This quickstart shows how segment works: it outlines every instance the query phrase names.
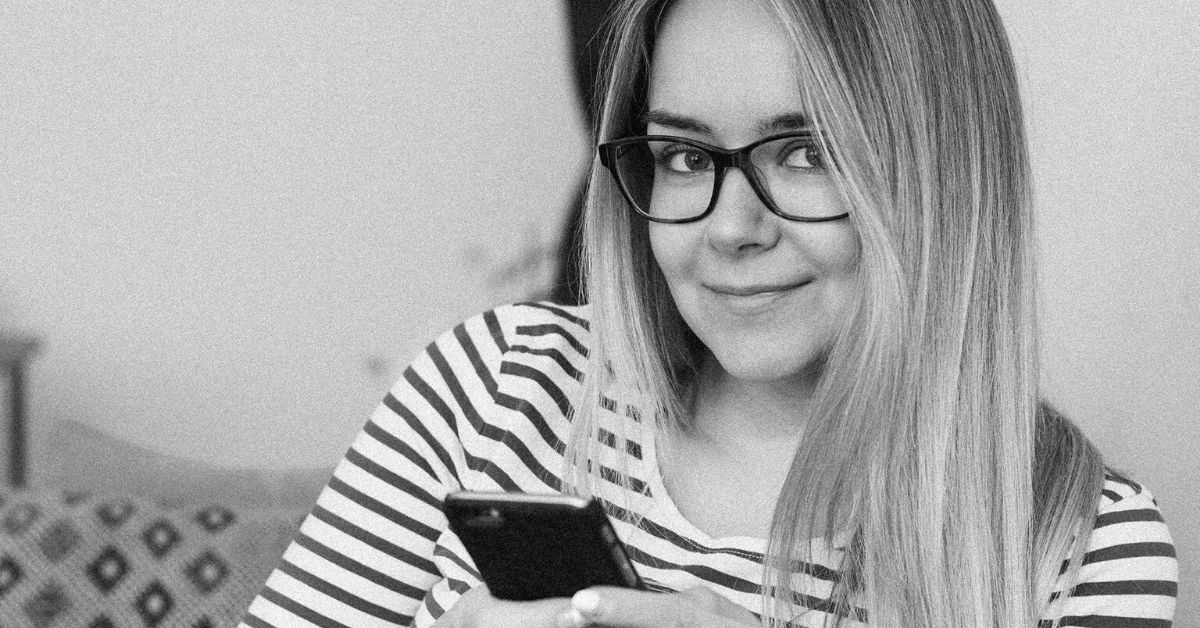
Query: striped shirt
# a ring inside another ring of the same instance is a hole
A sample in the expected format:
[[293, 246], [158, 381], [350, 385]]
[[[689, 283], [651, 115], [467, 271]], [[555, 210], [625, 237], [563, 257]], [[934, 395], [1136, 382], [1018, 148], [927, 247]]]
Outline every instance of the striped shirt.
[[[481, 582], [469, 556], [449, 527], [440, 507], [446, 493], [456, 490], [558, 492], [572, 400], [578, 396], [589, 340], [587, 309], [529, 303], [499, 308], [464, 322], [431, 344], [407, 369], [361, 431], [242, 622], [242, 628], [429, 626], [464, 593]], [[672, 503], [655, 464], [653, 430], [624, 429], [641, 420], [637, 409], [606, 398], [597, 423], [602, 443], [601, 478], [595, 493], [612, 508], [630, 510], [641, 518], [637, 525], [614, 522], [640, 574], [649, 583], [677, 591], [702, 584], [748, 609], [758, 610], [765, 539], [746, 537], [712, 538], [691, 524]], [[1069, 595], [1055, 594], [1066, 626], [1164, 628], [1170, 625], [1175, 605], [1177, 568], [1173, 543], [1152, 495], [1138, 484], [1113, 474], [1107, 478], [1083, 567]], [[797, 597], [810, 610], [794, 623], [799, 626], [822, 626], [832, 608], [829, 601], [845, 541], [837, 537], [814, 545], [815, 562], [796, 577]], [[612, 480], [627, 472], [635, 492]], [[638, 442], [622, 440], [619, 434], [642, 434]]]

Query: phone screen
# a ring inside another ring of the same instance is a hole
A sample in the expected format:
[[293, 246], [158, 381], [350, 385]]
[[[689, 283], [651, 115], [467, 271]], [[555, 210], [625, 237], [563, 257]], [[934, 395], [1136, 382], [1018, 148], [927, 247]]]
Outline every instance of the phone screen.
[[444, 507], [452, 530], [457, 534], [472, 557], [492, 595], [500, 599], [531, 600], [552, 597], [569, 597], [579, 590], [599, 585], [645, 588], [599, 501], [559, 495], [459, 492], [448, 495]]

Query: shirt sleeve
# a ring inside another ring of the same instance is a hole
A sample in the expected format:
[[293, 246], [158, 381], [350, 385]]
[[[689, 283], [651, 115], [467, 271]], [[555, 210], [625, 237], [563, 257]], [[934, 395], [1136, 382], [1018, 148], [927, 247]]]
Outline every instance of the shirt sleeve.
[[496, 366], [501, 362], [504, 344], [492, 317], [490, 326], [480, 317], [467, 321], [431, 344], [407, 369], [358, 434], [273, 573], [242, 619], [241, 628], [288, 628], [312, 626], [365, 628], [430, 625], [465, 592], [481, 582], [465, 549], [450, 530], [441, 509], [446, 493], [471, 485], [469, 475], [477, 473], [479, 458], [468, 454], [462, 438], [481, 439], [470, 424], [493, 403]]
[[[1061, 627], [1080, 626], [1107, 628], [1170, 628], [1173, 619], [1177, 594], [1178, 566], [1174, 544], [1154, 497], [1147, 489], [1132, 481], [1116, 475], [1109, 475], [1106, 480], [1098, 514], [1078, 576], [1061, 603]], [[1059, 597], [1066, 585], [1060, 584]], [[1044, 620], [1041, 625], [1049, 626], [1051, 622]]]

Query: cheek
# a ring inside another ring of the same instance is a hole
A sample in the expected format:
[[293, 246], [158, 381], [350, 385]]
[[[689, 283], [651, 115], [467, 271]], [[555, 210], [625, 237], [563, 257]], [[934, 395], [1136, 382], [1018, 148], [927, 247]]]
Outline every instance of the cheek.
[[843, 279], [857, 274], [861, 253], [861, 246], [857, 232], [848, 220], [828, 224], [829, 229], [819, 232], [811, 231], [797, 237], [808, 261], [815, 266], [821, 276], [834, 280]]
[[672, 225], [650, 224], [649, 229], [649, 238], [653, 257], [669, 283], [678, 278], [692, 265], [692, 261], [695, 255], [696, 247], [689, 244], [688, 235], [682, 225]]
[[857, 234], [848, 221], [843, 221], [842, 228], [832, 234], [818, 246], [814, 246], [812, 259], [819, 265], [823, 280], [824, 296], [819, 302], [820, 312], [826, 319], [827, 332], [831, 338], [834, 330], [840, 327], [849, 315], [862, 289], [860, 274], [861, 254], [861, 245]]

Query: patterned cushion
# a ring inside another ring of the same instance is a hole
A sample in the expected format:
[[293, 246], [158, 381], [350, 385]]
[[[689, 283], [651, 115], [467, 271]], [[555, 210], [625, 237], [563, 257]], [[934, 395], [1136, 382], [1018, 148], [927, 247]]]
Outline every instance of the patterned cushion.
[[282, 553], [305, 513], [294, 511], [240, 511], [214, 504], [168, 509], [132, 496], [98, 496], [46, 489], [0, 493], [0, 626], [65, 627], [156, 627], [213, 628], [235, 625]]

